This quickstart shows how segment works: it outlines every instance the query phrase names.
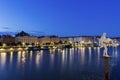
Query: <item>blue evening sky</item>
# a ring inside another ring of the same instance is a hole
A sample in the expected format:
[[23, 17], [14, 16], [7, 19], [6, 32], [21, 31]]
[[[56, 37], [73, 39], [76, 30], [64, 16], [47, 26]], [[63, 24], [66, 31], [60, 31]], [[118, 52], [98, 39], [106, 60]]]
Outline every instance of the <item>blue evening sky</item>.
[[120, 0], [0, 0], [0, 32], [8, 31], [13, 32], [18, 32], [22, 30], [23, 30], [27, 32], [36, 32], [39, 34], [45, 34], [50, 35], [54, 34], [60, 36], [87, 35], [102, 35], [103, 32], [106, 32], [108, 36], [120, 36]]

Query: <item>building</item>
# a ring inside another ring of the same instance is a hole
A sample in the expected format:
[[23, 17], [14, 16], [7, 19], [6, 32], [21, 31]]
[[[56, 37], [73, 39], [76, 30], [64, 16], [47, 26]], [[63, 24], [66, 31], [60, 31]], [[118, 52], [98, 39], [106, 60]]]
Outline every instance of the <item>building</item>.
[[31, 36], [27, 33], [23, 31], [19, 32], [21, 33], [16, 34], [16, 39], [15, 37], [16, 42], [20, 42], [24, 45], [27, 44], [34, 45], [32, 44], [37, 45], [38, 43], [38, 38], [34, 36]]
[[60, 37], [60, 41], [63, 43], [66, 43], [64, 42], [68, 43], [69, 42], [68, 37]]
[[50, 42], [58, 43], [60, 40], [60, 38], [56, 36], [50, 36]]
[[3, 35], [1, 38], [1, 42], [7, 44], [15, 43], [15, 38], [10, 35]]
[[120, 37], [113, 37], [115, 38], [110, 38], [115, 42], [120, 42]]
[[2, 36], [0, 34], [0, 44], [1, 42], [1, 38]]
[[50, 37], [44, 36], [40, 36], [42, 37], [38, 37], [38, 42], [39, 44], [43, 44], [50, 43]]
[[92, 42], [93, 42], [93, 37], [91, 36], [76, 36], [78, 37], [74, 37], [74, 42], [79, 42], [84, 41], [85, 43]]
[[21, 42], [23, 44], [32, 44], [30, 45], [34, 44], [37, 45], [38, 43], [38, 38], [34, 36], [20, 36], [15, 38], [17, 42]]
[[59, 39], [62, 41], [66, 41], [70, 43], [79, 42], [83, 41], [87, 43], [88, 42], [92, 42], [93, 41], [93, 37], [91, 36], [73, 36], [75, 37], [71, 36], [73, 37], [63, 37]]

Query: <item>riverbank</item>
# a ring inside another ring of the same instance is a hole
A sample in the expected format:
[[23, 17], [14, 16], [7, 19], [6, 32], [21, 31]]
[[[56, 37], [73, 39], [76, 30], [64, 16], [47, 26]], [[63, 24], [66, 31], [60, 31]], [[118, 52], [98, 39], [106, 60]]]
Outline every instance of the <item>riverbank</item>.
[[0, 48], [0, 52], [10, 52], [21, 51], [25, 51], [29, 49], [25, 47], [12, 47], [10, 48]]

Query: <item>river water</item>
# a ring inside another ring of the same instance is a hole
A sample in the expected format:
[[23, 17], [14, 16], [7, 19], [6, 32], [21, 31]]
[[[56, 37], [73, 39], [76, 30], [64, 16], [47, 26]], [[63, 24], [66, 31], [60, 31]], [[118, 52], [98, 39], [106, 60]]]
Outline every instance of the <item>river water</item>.
[[[104, 59], [99, 57], [102, 56], [103, 50], [98, 47], [94, 47], [96, 48], [73, 48], [67, 49], [67, 48], [62, 50], [58, 49], [54, 50], [48, 50], [34, 51], [27, 52], [29, 51], [10, 52], [4, 53], [0, 53], [0, 80], [105, 80], [105, 74]], [[109, 55], [110, 55], [113, 57], [108, 59], [109, 63], [109, 74], [108, 76], [110, 80], [120, 80], [120, 47], [109, 47], [108, 50]]]

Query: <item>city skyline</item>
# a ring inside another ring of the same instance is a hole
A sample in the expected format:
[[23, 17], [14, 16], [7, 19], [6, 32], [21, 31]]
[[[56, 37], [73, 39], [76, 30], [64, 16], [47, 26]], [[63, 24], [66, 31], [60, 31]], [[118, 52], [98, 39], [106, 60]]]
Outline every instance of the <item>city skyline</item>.
[[[72, 38], [85, 37], [92, 37], [96, 38], [94, 37], [98, 38], [96, 37], [100, 38], [102, 36], [100, 35], [77, 35], [69, 36], [71, 35], [65, 36], [59, 36], [54, 34], [50, 35], [46, 35], [42, 34], [44, 35], [41, 34], [41, 35], [33, 32], [29, 33], [31, 32], [20, 31], [18, 32], [0, 32], [0, 36], [2, 37], [3, 36], [8, 36], [17, 37], [18, 34], [23, 36], [28, 36], [41, 37], [51, 37], [64, 38]], [[114, 39], [119, 39], [120, 37], [120, 36], [106, 36]], [[27, 34], [28, 35], [26, 35], [26, 34]]]
[[47, 35], [69, 36], [89, 35], [93, 35], [91, 36], [98, 35], [102, 35], [103, 31], [107, 33], [107, 36], [114, 37], [119, 37], [119, 30], [120, 22], [119, 24], [120, 18], [120, 13], [119, 9], [120, 7], [119, 3], [120, 1], [116, 0], [117, 1], [102, 1], [104, 0], [99, 1], [91, 0], [93, 1], [85, 0], [87, 1], [83, 1], [75, 0], [77, 1], [69, 0], [65, 0], [57, 1], [53, 0], [51, 1], [47, 0], [43, 1], [36, 0], [32, 1], [33, 0], [26, 1], [28, 0], [13, 1], [3, 0], [5, 1], [0, 1], [0, 12], [1, 10], [0, 17], [0, 32], [18, 32], [24, 30], [22, 31], [30, 32], [34, 32], [38, 34]]

